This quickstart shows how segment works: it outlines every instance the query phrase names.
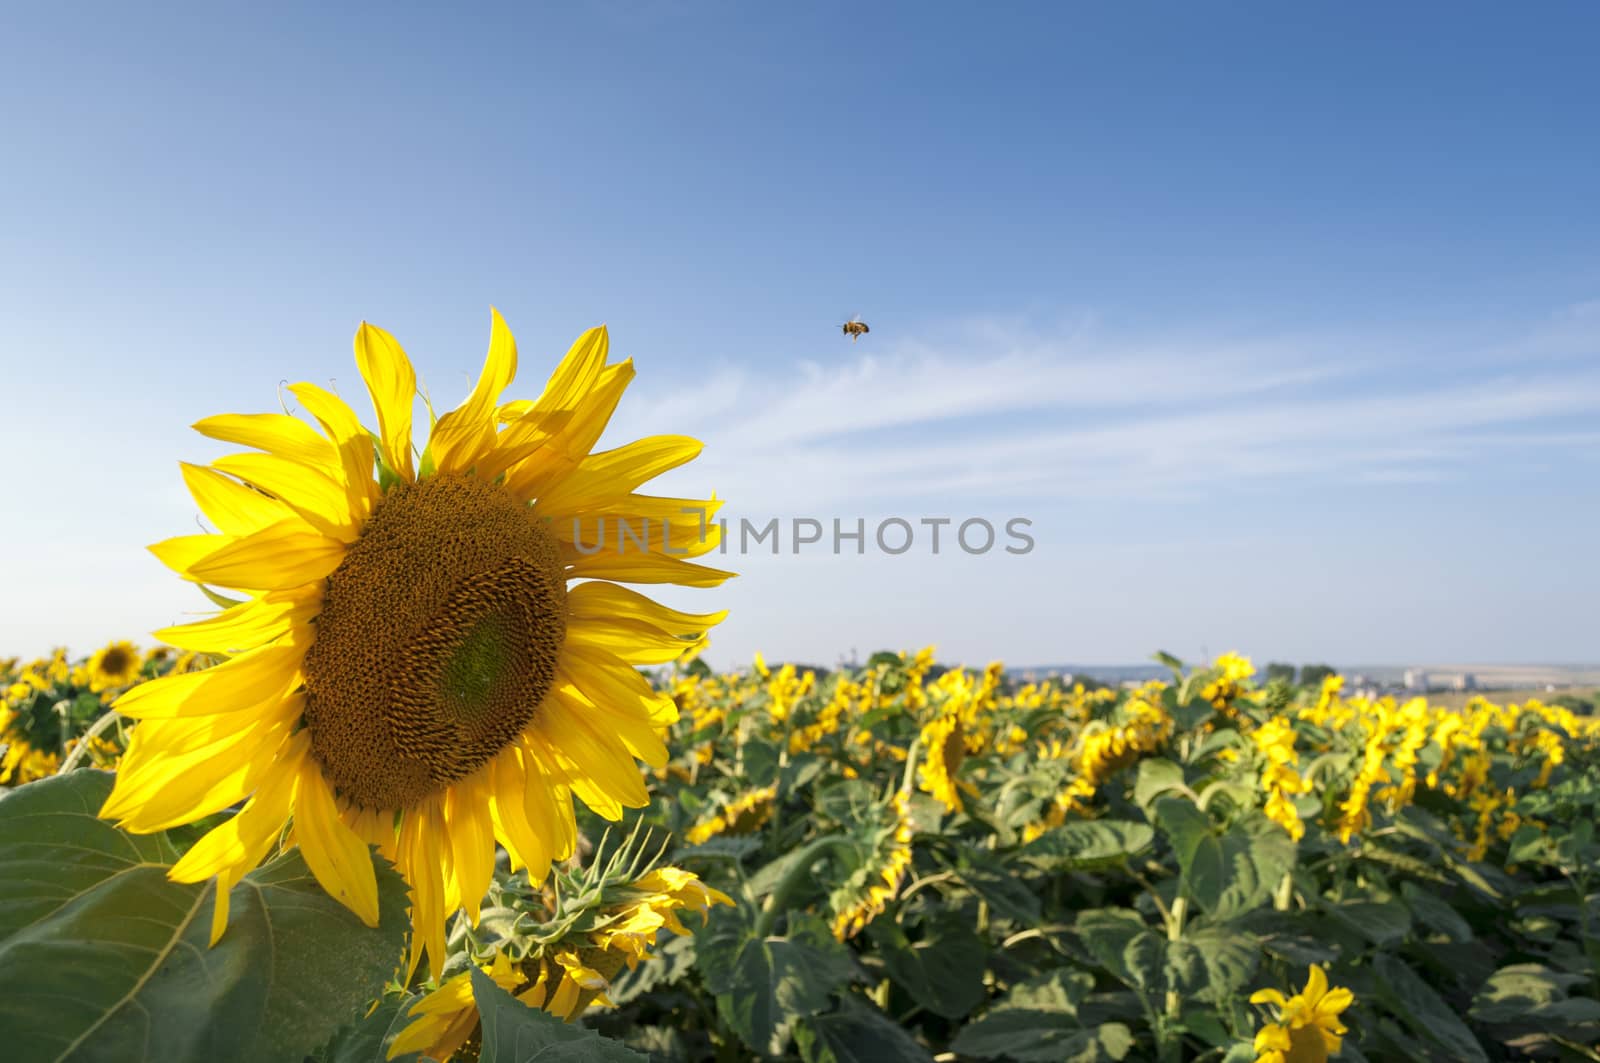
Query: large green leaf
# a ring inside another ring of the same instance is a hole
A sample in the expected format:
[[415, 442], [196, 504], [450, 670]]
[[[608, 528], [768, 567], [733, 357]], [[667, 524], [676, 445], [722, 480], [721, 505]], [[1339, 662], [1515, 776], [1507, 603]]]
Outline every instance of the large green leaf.
[[[386, 997], [373, 1011], [341, 1030], [316, 1057], [319, 1063], [386, 1063], [387, 1044], [413, 1021], [407, 1012], [421, 997], [407, 993]], [[394, 1063], [417, 1063], [424, 1057], [414, 1052], [395, 1057]]]
[[1121, 1023], [1106, 1023], [1096, 1027], [1085, 1026], [1078, 1009], [1094, 985], [1094, 978], [1081, 971], [1056, 970], [1015, 986], [1007, 996], [978, 1019], [966, 1025], [951, 1044], [951, 1050], [959, 1055], [987, 1059], [1006, 1057], [1026, 1063], [1095, 1063], [1123, 1059], [1133, 1044], [1131, 1032]]
[[482, 1045], [478, 1063], [578, 1063], [648, 1063], [648, 1058], [581, 1025], [569, 1024], [540, 1010], [523, 1004], [497, 985], [486, 973], [474, 965], [470, 975], [474, 998], [479, 1010]]
[[830, 1003], [833, 992], [847, 980], [851, 969], [848, 953], [816, 916], [791, 912], [787, 937], [757, 936], [752, 912], [742, 907], [734, 911], [716, 908], [696, 936], [697, 966], [709, 991], [715, 995], [719, 1014], [749, 1047], [759, 1052], [781, 1053], [797, 1020], [822, 1012]]
[[1164, 986], [1165, 939], [1149, 928], [1138, 913], [1129, 909], [1097, 909], [1079, 913], [1073, 927], [1093, 958], [1127, 985], [1140, 991], [1153, 992]]
[[1109, 820], [1072, 821], [1046, 832], [1024, 847], [1019, 854], [1026, 860], [1054, 870], [1082, 870], [1115, 865], [1148, 847], [1154, 839], [1154, 831], [1148, 824], [1134, 821]]
[[1219, 925], [1187, 929], [1179, 940], [1167, 943], [1166, 964], [1168, 986], [1186, 996], [1201, 995], [1220, 1007], [1243, 990], [1255, 973], [1260, 960], [1261, 942], [1253, 935], [1234, 926]]
[[1015, 872], [998, 870], [985, 866], [970, 866], [954, 869], [952, 873], [987, 902], [995, 915], [1029, 927], [1037, 926], [1041, 917], [1040, 899]]
[[165, 1063], [299, 1059], [326, 1043], [337, 1028], [359, 1016], [400, 962], [407, 926], [403, 880], [381, 862], [378, 869], [381, 927], [370, 929], [323, 891], [295, 850], [250, 874], [232, 891], [229, 929], [216, 947], [208, 947], [214, 892], [212, 884], [178, 884], [165, 877], [174, 849], [165, 836], [130, 836], [95, 816], [111, 789], [112, 775], [88, 769], [34, 783], [0, 797], [0, 1022], [8, 1061], [105, 1060]]
[[796, 1027], [796, 1040], [806, 1063], [932, 1063], [932, 1056], [904, 1030], [875, 1007], [850, 994], [844, 994], [836, 1011], [807, 1018]]
[[1187, 896], [1218, 921], [1236, 918], [1266, 903], [1281, 880], [1296, 865], [1297, 845], [1281, 827], [1257, 813], [1240, 818], [1220, 837], [1215, 834], [1208, 816], [1188, 799], [1163, 796], [1155, 804], [1158, 823], [1169, 838], [1179, 861], [1182, 889]]
[[922, 938], [913, 944], [899, 925], [889, 920], [882, 920], [871, 930], [891, 981], [907, 993], [921, 1006], [945, 1018], [960, 1019], [970, 1012], [985, 998], [983, 979], [989, 952], [984, 943], [959, 914], [948, 912], [925, 923]]
[[1375, 959], [1374, 968], [1379, 980], [1380, 992], [1385, 1001], [1413, 1032], [1448, 1052], [1451, 1059], [1466, 1063], [1488, 1063], [1488, 1058], [1478, 1040], [1447, 1003], [1403, 961], [1386, 952]]
[[1134, 801], [1148, 812], [1156, 799], [1174, 790], [1185, 788], [1185, 778], [1182, 766], [1169, 759], [1157, 757], [1143, 759], [1139, 764], [1134, 789]]

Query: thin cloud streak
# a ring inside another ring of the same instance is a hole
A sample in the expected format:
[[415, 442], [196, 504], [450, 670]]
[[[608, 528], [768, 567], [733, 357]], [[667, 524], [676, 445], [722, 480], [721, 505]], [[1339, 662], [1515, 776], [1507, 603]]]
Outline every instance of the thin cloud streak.
[[1462, 475], [1466, 464], [1546, 448], [1563, 448], [1568, 456], [1597, 449], [1600, 436], [1558, 422], [1600, 413], [1600, 372], [1574, 364], [1546, 366], [1534, 374], [1502, 363], [1474, 379], [1420, 381], [1397, 393], [1378, 370], [1317, 362], [1315, 353], [1198, 345], [1186, 352], [1137, 350], [1074, 339], [1055, 344], [994, 343], [1013, 352], [996, 359], [911, 342], [884, 355], [862, 355], [827, 372], [812, 363], [790, 373], [725, 372], [700, 389], [647, 403], [649, 425], [629, 420], [626, 431], [669, 430], [668, 417], [705, 425], [706, 454], [694, 467], [694, 480], [712, 483], [741, 510], [799, 513], [851, 502], [1080, 496], [1151, 500], [1265, 487], [1289, 477], [1372, 483], [1428, 482]]

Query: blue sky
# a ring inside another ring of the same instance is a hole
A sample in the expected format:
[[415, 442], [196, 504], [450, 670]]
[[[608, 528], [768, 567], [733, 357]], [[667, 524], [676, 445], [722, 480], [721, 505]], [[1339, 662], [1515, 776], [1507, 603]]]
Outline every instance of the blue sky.
[[[481, 361], [493, 304], [517, 332], [526, 395], [579, 331], [601, 321], [640, 371], [608, 440], [661, 430], [699, 435], [707, 452], [666, 486], [722, 493], [736, 518], [1029, 517], [1037, 544], [1030, 554], [729, 557], [741, 580], [673, 600], [735, 609], [707, 656], [725, 665], [755, 650], [830, 664], [846, 651], [937, 643], [947, 659], [1106, 663], [1223, 651], [1338, 662], [1595, 661], [1600, 515], [1600, 144], [1592, 133], [1600, 14], [1590, 5], [1371, 5], [794, 5], [607, 2], [554, 9], [383, 5], [9, 8], [1, 17], [0, 358], [9, 390], [0, 439], [12, 459], [0, 539], [8, 564], [0, 652], [27, 653], [139, 635], [204, 605], [142, 547], [194, 527], [175, 464], [220, 453], [186, 426], [213, 412], [276, 409], [279, 380], [329, 380], [359, 400], [349, 340], [363, 318], [397, 334], [444, 406], [459, 400]], [[859, 312], [874, 331], [853, 345], [836, 326]]]

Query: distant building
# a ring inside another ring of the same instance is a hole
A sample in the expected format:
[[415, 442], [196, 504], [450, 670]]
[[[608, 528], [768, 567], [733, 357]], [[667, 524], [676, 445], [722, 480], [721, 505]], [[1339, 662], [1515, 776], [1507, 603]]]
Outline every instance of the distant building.
[[1404, 673], [1403, 681], [1404, 687], [1407, 691], [1426, 692], [1429, 688], [1428, 674], [1422, 669], [1407, 669]]
[[1471, 673], [1464, 673], [1456, 677], [1453, 686], [1455, 690], [1464, 692], [1476, 690], [1478, 685], [1475, 676]]

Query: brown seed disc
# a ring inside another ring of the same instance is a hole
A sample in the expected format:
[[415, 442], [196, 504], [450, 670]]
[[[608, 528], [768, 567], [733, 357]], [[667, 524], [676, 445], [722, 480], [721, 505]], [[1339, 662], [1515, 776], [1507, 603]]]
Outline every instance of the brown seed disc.
[[958, 720], [943, 739], [941, 745], [941, 751], [946, 771], [953, 778], [966, 756], [965, 734], [962, 726]]
[[106, 650], [99, 664], [100, 670], [110, 676], [122, 676], [130, 671], [134, 662], [128, 651], [119, 646], [112, 646]]
[[551, 686], [566, 630], [566, 583], [557, 545], [541, 521], [504, 488], [469, 477], [443, 475], [390, 489], [330, 580], [305, 664], [305, 709], [312, 754], [341, 795], [363, 808], [403, 809], [475, 771], [506, 747], [528, 725]]

